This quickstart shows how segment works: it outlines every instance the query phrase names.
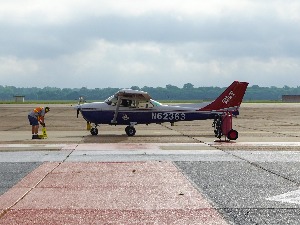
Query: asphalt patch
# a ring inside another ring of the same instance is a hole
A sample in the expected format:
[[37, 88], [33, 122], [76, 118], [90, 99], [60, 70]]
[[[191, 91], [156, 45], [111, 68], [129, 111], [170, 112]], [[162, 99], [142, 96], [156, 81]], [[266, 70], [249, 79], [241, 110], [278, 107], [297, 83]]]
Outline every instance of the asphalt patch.
[[[271, 201], [267, 198], [291, 191], [298, 190], [299, 186], [297, 180], [295, 169], [293, 171], [289, 162], [283, 163], [284, 162], [262, 163], [258, 165], [243, 161], [237, 162], [173, 162], [195, 186], [201, 193], [211, 201], [213, 206], [231, 223], [244, 225], [251, 224], [300, 224], [300, 205], [285, 202]], [[295, 164], [292, 166], [300, 166]]]
[[24, 177], [40, 165], [43, 163], [41, 162], [20, 162], [16, 163], [8, 162], [0, 162], [0, 195], [4, 194], [5, 192], [16, 184]]

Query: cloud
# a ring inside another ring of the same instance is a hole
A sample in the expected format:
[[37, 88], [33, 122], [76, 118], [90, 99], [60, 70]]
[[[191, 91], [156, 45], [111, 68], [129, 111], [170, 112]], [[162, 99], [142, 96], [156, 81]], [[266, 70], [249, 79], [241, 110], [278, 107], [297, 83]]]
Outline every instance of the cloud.
[[3, 74], [8, 73], [11, 75], [26, 76], [26, 74], [31, 73], [35, 73], [37, 70], [38, 72], [38, 65], [35, 61], [31, 60], [21, 60], [14, 57], [0, 57], [0, 70]]
[[[20, 0], [5, 0], [0, 2], [0, 76], [3, 84], [19, 86], [96, 87], [129, 87], [133, 85], [144, 86], [163, 86], [167, 84], [182, 86], [186, 83], [192, 83], [196, 86], [225, 86], [235, 80], [244, 80], [254, 84], [269, 86], [299, 85], [300, 45], [300, 2], [295, 0], [262, 0], [234, 0], [228, 1], [214, 0], [206, 2], [195, 0], [152, 1], [134, 0], [129, 1], [71, 0], [54, 1]], [[10, 76], [16, 76], [20, 79], [12, 80]], [[43, 79], [34, 79], [39, 75]], [[63, 82], [62, 76], [68, 82]]]

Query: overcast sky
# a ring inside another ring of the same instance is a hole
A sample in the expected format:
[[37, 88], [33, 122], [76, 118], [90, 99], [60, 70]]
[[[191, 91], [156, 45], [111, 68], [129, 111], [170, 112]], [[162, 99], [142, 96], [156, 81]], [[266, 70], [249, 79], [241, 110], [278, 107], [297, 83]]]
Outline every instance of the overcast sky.
[[46, 87], [72, 88], [79, 87], [96, 88], [115, 87], [122, 88], [136, 86], [164, 87], [169, 84], [181, 87], [186, 83], [192, 83], [195, 87], [206, 86], [228, 86], [233, 80], [248, 81], [251, 85], [282, 87], [286, 85], [293, 87], [300, 86], [300, 0], [149, 0], [0, 0], [0, 85], [10, 85], [18, 87]]

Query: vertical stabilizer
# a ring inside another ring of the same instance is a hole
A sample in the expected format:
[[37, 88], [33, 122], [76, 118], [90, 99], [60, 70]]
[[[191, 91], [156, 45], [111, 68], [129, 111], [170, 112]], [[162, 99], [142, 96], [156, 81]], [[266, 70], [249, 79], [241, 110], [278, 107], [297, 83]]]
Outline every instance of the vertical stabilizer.
[[244, 82], [234, 81], [219, 97], [208, 105], [198, 110], [205, 111], [219, 111], [217, 110], [223, 111], [221, 110], [232, 111], [238, 109], [238, 108], [242, 102], [245, 93], [248, 85], [248, 82]]

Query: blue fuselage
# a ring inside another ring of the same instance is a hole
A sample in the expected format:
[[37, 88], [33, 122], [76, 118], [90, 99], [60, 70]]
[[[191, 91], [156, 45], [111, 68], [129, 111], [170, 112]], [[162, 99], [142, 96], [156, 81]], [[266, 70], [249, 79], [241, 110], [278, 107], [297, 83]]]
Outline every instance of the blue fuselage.
[[[217, 112], [189, 111], [163, 111], [141, 110], [129, 110], [127, 111], [119, 111], [116, 118], [116, 124], [121, 125], [130, 125], [131, 123], [144, 124], [170, 122], [188, 121], [199, 120], [214, 119]], [[82, 115], [86, 121], [97, 124], [114, 124], [112, 121], [115, 115], [115, 111], [103, 110], [104, 111], [90, 109], [81, 111]]]

